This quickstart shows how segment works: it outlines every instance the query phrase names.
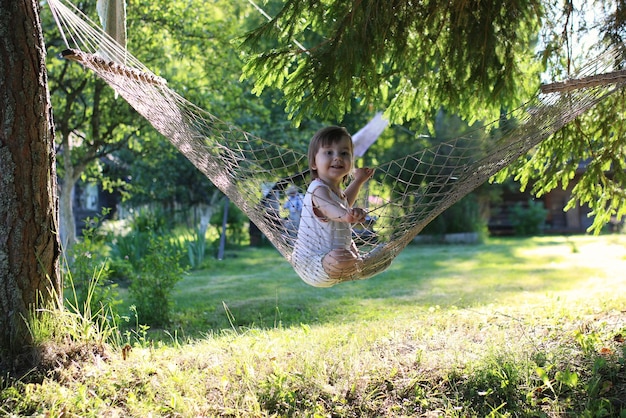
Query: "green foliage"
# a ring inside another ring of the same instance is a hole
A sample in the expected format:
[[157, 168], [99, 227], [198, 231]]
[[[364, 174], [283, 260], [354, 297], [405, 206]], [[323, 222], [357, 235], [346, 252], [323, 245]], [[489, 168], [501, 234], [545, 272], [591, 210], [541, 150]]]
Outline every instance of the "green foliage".
[[[122, 100], [101, 80], [95, 77], [80, 66], [73, 62], [59, 58], [59, 54], [66, 47], [48, 7], [42, 9], [42, 24], [48, 49], [46, 66], [49, 86], [51, 103], [54, 109], [54, 117], [57, 145], [60, 151], [57, 155], [58, 165], [58, 173], [61, 177], [65, 176], [68, 166], [72, 172], [69, 174], [76, 180], [87, 170], [92, 177], [106, 178], [106, 166], [102, 164], [103, 157], [111, 154], [125, 147], [129, 140], [137, 134], [141, 128], [149, 125], [126, 102]], [[95, 17], [95, 1], [81, 2], [79, 6], [86, 15]], [[106, 181], [110, 185], [114, 185], [110, 181]]]
[[511, 207], [509, 217], [516, 235], [523, 236], [531, 236], [540, 234], [543, 230], [544, 223], [548, 212], [548, 210], [544, 208], [543, 203], [539, 201], [529, 200], [526, 204], [519, 202]]
[[171, 293], [175, 284], [182, 279], [183, 269], [183, 256], [187, 250], [184, 244], [171, 235], [171, 220], [161, 211], [142, 210], [137, 213], [130, 223], [128, 232], [124, 234], [116, 234], [110, 233], [107, 237], [111, 250], [111, 273], [119, 282], [130, 283], [129, 292], [139, 317], [142, 323], [159, 326], [166, 325], [169, 321], [171, 310]]
[[535, 402], [548, 402], [560, 397], [567, 398], [568, 394], [577, 387], [579, 379], [578, 374], [570, 369], [567, 365], [564, 370], [560, 370], [556, 364], [551, 363], [543, 366], [536, 367], [535, 372], [541, 383], [539, 386], [535, 387], [533, 393], [529, 394], [529, 398], [535, 397], [539, 398]]
[[68, 266], [64, 274], [64, 284], [67, 290], [71, 290], [73, 297], [72, 302], [83, 315], [90, 316], [94, 314], [94, 309], [98, 311], [103, 310], [116, 312], [116, 307], [121, 303], [117, 289], [117, 284], [111, 281], [110, 261], [107, 257], [105, 243], [103, 237], [97, 233], [98, 218], [86, 220], [88, 226], [84, 229], [82, 239], [74, 245], [68, 255]]
[[114, 256], [108, 260], [108, 275], [111, 280], [117, 283], [130, 283], [134, 275], [134, 269], [133, 265], [127, 257], [121, 258]]
[[155, 234], [159, 235], [169, 230], [173, 225], [172, 219], [161, 209], [157, 208], [156, 210], [145, 209], [141, 209], [136, 215], [132, 217], [130, 228], [135, 231], [142, 234]]
[[[246, 240], [246, 236], [244, 226], [248, 219], [245, 215], [234, 203], [229, 201], [228, 203], [227, 226], [228, 241], [232, 244], [238, 245], [242, 243]], [[210, 224], [214, 226], [218, 232], [219, 237], [222, 235], [222, 229], [225, 207], [225, 205], [221, 205], [213, 214], [210, 220]]]
[[[442, 107], [469, 120], [493, 120], [497, 111], [515, 108], [537, 92], [540, 71], [556, 82], [572, 76], [574, 71], [608, 47], [622, 44], [626, 20], [618, 2], [555, 3], [528, 1], [500, 3], [482, 2], [470, 11], [466, 2], [416, 4], [406, 1], [395, 2], [393, 6], [374, 2], [360, 2], [357, 7], [340, 2], [290, 0], [279, 6], [271, 2], [273, 19], [248, 34], [244, 45], [253, 52], [246, 66], [246, 76], [256, 81], [256, 93], [272, 86], [284, 91], [289, 111], [297, 122], [314, 114], [340, 116], [359, 108], [356, 103], [386, 110], [391, 121], [429, 125], [433, 114]], [[533, 183], [533, 193], [538, 197], [557, 187], [575, 186], [568, 208], [586, 204], [593, 210], [594, 220], [591, 230], [598, 233], [613, 217], [620, 221], [626, 217], [626, 158], [624, 142], [624, 90], [620, 89], [546, 141], [499, 176], [501, 180], [510, 175], [521, 181], [523, 187]], [[591, 29], [599, 31], [600, 43], [588, 47], [585, 37]], [[538, 55], [533, 57], [537, 39], [541, 39]], [[570, 183], [576, 174], [581, 176], [577, 183]]]
[[179, 265], [182, 254], [163, 237], [153, 235], [148, 238], [147, 254], [143, 257], [140, 268], [133, 280], [129, 289], [130, 295], [136, 307], [138, 316], [142, 322], [156, 326], [162, 326], [167, 325], [170, 319], [172, 302], [171, 293], [174, 287], [183, 278], [183, 270]]
[[130, 278], [130, 267], [135, 271], [140, 271], [145, 258], [149, 253], [149, 245], [151, 237], [166, 235], [169, 231], [171, 226], [168, 218], [163, 211], [141, 209], [136, 215], [132, 217], [129, 226], [129, 232], [122, 234], [109, 233], [107, 239], [111, 249], [112, 266], [114, 266], [116, 275], [122, 280]]
[[129, 266], [134, 270], [140, 266], [143, 258], [147, 253], [147, 245], [150, 234], [132, 230], [128, 234], [111, 237], [111, 256], [115, 260], [116, 273], [120, 274], [120, 279], [128, 278]]
[[512, 361], [504, 355], [498, 355], [491, 358], [487, 356], [476, 369], [472, 370], [471, 376], [462, 385], [466, 401], [472, 405], [474, 410], [481, 416], [487, 416], [506, 405], [507, 409], [515, 410], [520, 408], [519, 387], [524, 384], [523, 378], [525, 365]]
[[151, 326], [140, 323], [140, 321], [137, 310], [136, 305], [132, 305], [128, 308], [131, 312], [132, 317], [125, 317], [126, 321], [130, 323], [131, 319], [134, 319], [134, 326], [124, 330], [123, 335], [123, 340], [125, 343], [126, 347], [139, 347], [146, 348], [152, 346], [152, 342], [147, 334]]
[[[264, 138], [271, 138], [273, 142], [302, 148], [316, 127], [306, 125], [299, 129], [294, 128], [282, 109], [279, 92], [269, 91], [260, 98], [251, 95], [249, 83], [239, 80], [243, 63], [241, 51], [233, 47], [233, 41], [262, 19], [249, 3], [223, 0], [208, 2], [200, 0], [178, 1], [148, 1], [140, 0], [128, 8], [128, 47], [141, 61], [158, 74], [168, 80], [168, 85], [199, 107], [226, 121]], [[176, 203], [185, 210], [197, 204], [208, 204], [216, 188], [207, 178], [170, 144], [150, 127], [141, 127], [137, 138], [132, 137], [128, 148], [116, 153], [116, 161], [120, 162], [116, 174], [132, 185], [132, 192], [127, 203], [136, 207], [155, 204], [170, 208]]]
[[626, 199], [626, 147], [624, 141], [626, 126], [623, 119], [614, 116], [623, 114], [626, 110], [623, 90], [602, 101], [594, 108], [544, 141], [528, 156], [522, 158], [498, 175], [499, 180], [511, 175], [520, 181], [522, 189], [532, 185], [531, 193], [539, 197], [556, 188], [571, 189], [572, 195], [564, 210], [573, 209], [578, 205], [590, 207], [593, 218], [591, 230], [598, 234], [612, 219], [623, 220], [626, 216], [626, 207], [623, 203]]
[[486, 228], [486, 224], [480, 213], [480, 206], [477, 194], [470, 194], [453, 205], [427, 225], [423, 230], [423, 234], [427, 234], [442, 235], [455, 233], [472, 232], [484, 233]]
[[[606, 340], [606, 336], [594, 331], [586, 333], [576, 329], [573, 333], [581, 353], [576, 359], [566, 359], [570, 356], [554, 356], [554, 361], [545, 361], [550, 355], [543, 352], [543, 359], [537, 362], [534, 376], [538, 379], [527, 396], [527, 400], [532, 406], [545, 405], [562, 405], [563, 409], [581, 411], [580, 416], [593, 417], [623, 416], [626, 411], [619, 403], [611, 402], [609, 395], [616, 385], [620, 385], [623, 379], [623, 365], [626, 360], [626, 350], [623, 346], [621, 350], [607, 347], [611, 344]], [[617, 338], [621, 340], [621, 334], [617, 333]]]
[[[62, 346], [69, 345], [95, 344], [99, 346], [106, 343], [112, 343], [117, 330], [117, 322], [119, 318], [112, 305], [105, 305], [90, 298], [80, 303], [74, 296], [74, 300], [64, 299], [64, 306], [51, 305], [32, 313], [32, 319], [29, 323], [30, 331], [33, 337], [35, 346], [41, 346], [49, 344]], [[91, 297], [96, 294], [95, 288], [98, 284], [93, 280], [90, 285], [91, 289], [86, 292]]]
[[132, 180], [132, 194], [127, 201], [129, 205], [136, 207], [159, 205], [164, 208], [171, 208], [173, 201], [179, 204], [184, 208], [189, 208], [201, 203], [208, 203], [215, 188], [205, 175], [200, 171], [182, 154], [164, 138], [155, 138], [140, 144], [140, 155], [128, 152], [119, 155], [127, 168], [127, 174]]
[[186, 241], [189, 264], [192, 270], [198, 269], [203, 266], [205, 260], [206, 250], [206, 228], [197, 227], [194, 232], [191, 238]]
[[244, 73], [256, 82], [256, 93], [269, 86], [280, 88], [284, 92], [290, 114], [297, 122], [314, 113], [326, 117], [336, 117], [350, 112], [355, 96], [365, 104], [386, 109], [394, 122], [413, 119], [424, 121], [432, 113], [441, 107], [468, 117], [478, 117], [479, 108], [498, 112], [501, 106], [514, 107], [538, 86], [540, 68], [533, 60], [533, 48], [543, 11], [542, 3], [534, 0], [503, 3], [495, 1], [483, 2], [469, 6], [466, 2], [434, 3], [395, 2], [392, 6], [382, 2], [361, 2], [356, 5], [338, 1], [307, 1], [291, 0], [284, 3], [273, 19], [247, 35], [244, 45], [253, 51]]
[[[470, 124], [458, 116], [439, 109], [429, 122], [423, 124], [416, 121], [399, 126], [394, 126], [382, 135], [366, 154], [366, 160], [372, 161], [372, 165], [376, 165], [377, 161], [397, 161], [415, 153], [421, 157], [412, 167], [408, 164], [390, 164], [384, 167], [389, 175], [383, 177], [384, 190], [376, 191], [383, 195], [387, 194], [403, 196], [404, 207], [397, 209], [405, 212], [394, 215], [399, 219], [407, 220], [404, 213], [410, 214], [413, 210], [414, 199], [419, 199], [420, 204], [426, 204], [432, 201], [437, 201], [455, 188], [455, 178], [449, 161], [456, 159], [474, 161], [478, 160], [484, 156], [493, 139], [481, 129], [482, 123]], [[482, 208], [486, 201], [492, 198], [494, 185], [483, 185], [470, 194], [441, 213], [426, 226], [423, 233], [439, 235], [462, 232], [478, 232], [482, 235], [486, 233], [486, 223]], [[440, 153], [419, 153], [439, 146]], [[456, 141], [456, 147], [446, 147], [452, 138]], [[433, 213], [421, 213], [416, 216], [426, 217]], [[450, 176], [449, 180], [442, 182], [441, 177]], [[435, 171], [429, 167], [440, 167]], [[428, 193], [421, 191], [427, 187]]]

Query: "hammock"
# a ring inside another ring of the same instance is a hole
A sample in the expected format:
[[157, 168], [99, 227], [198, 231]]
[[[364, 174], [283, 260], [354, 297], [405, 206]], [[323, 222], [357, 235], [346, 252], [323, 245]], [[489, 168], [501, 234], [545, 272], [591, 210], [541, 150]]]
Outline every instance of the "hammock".
[[[358, 276], [350, 276], [350, 280], [370, 277], [384, 270], [391, 262], [422, 230], [429, 222], [502, 169], [622, 86], [626, 81], [626, 73], [616, 70], [621, 63], [620, 51], [613, 50], [605, 53], [581, 70], [577, 77], [565, 82], [544, 86], [534, 99], [499, 120], [459, 137], [376, 167], [376, 175], [367, 185], [371, 197], [366, 205], [371, 219], [376, 219], [375, 228], [363, 229], [367, 233], [355, 234], [354, 238], [364, 261]], [[176, 147], [229, 198], [238, 206], [293, 266], [298, 262], [292, 258], [294, 232], [280, 214], [285, 189], [295, 185], [304, 193], [308, 176], [307, 156], [257, 137], [217, 118], [186, 100], [167, 86], [166, 81], [149, 71], [144, 65], [108, 36], [77, 8], [60, 0], [47, 0], [69, 48], [62, 55], [78, 62], [95, 73], [104, 80]], [[492, 137], [486, 150], [484, 137]]]

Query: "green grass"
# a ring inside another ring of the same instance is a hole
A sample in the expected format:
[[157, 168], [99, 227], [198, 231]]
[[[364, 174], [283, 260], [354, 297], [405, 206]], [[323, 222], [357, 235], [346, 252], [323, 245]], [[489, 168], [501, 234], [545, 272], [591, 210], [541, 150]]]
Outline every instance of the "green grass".
[[369, 280], [347, 283], [328, 289], [313, 288], [302, 282], [282, 257], [273, 249], [246, 249], [230, 254], [225, 260], [213, 262], [212, 268], [187, 275], [174, 291], [176, 326], [184, 335], [195, 336], [199, 333], [233, 327], [224, 307], [228, 310], [236, 327], [272, 328], [277, 326], [290, 327], [301, 323], [318, 324], [392, 318], [437, 306], [444, 308], [478, 308], [496, 304], [549, 302], [559, 291], [565, 296], [589, 286], [593, 287], [597, 269], [605, 269], [601, 262], [606, 244], [619, 249], [624, 239], [584, 237], [541, 237], [529, 239], [491, 238], [488, 245], [468, 246], [447, 245], [433, 246], [411, 246], [404, 250], [387, 271]]
[[65, 356], [59, 367], [51, 368], [42, 382], [1, 382], [0, 414], [12, 416], [213, 416], [252, 417], [260, 416], [355, 417], [409, 416], [494, 417], [626, 416], [626, 235], [489, 239], [488, 244], [473, 246], [412, 246], [403, 251], [387, 271], [367, 281], [346, 283], [330, 289], [316, 289], [302, 283], [284, 260], [272, 249], [244, 249], [187, 276], [175, 287], [175, 312], [169, 342], [153, 341], [139, 331], [125, 360], [119, 345], [108, 345], [102, 350], [79, 350], [80, 356]]

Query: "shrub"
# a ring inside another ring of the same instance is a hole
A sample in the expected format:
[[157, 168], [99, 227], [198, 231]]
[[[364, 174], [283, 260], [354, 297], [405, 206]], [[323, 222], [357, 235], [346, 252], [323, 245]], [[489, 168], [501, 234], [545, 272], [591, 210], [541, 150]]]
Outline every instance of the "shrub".
[[129, 283], [134, 275], [134, 268], [128, 258], [113, 257], [109, 260], [108, 267], [108, 277], [114, 282], [123, 284], [125, 283]]
[[189, 264], [190, 268], [193, 270], [201, 268], [204, 262], [206, 254], [207, 247], [206, 242], [206, 227], [200, 227], [196, 228], [192, 236], [186, 239], [187, 252]]
[[[132, 230], [125, 235], [118, 235], [109, 237], [111, 249], [111, 257], [116, 260], [115, 262], [116, 266], [124, 264], [130, 264], [134, 270], [138, 270], [140, 267], [144, 258], [148, 252], [148, 244], [152, 233]], [[122, 272], [124, 272], [123, 268], [122, 266]]]
[[101, 237], [95, 232], [99, 222], [99, 218], [87, 219], [88, 227], [83, 231], [81, 241], [74, 244], [68, 255], [68, 267], [63, 275], [64, 286], [73, 293], [71, 300], [66, 301], [75, 306], [76, 311], [88, 317], [103, 309], [115, 313], [116, 308], [122, 301], [118, 298], [117, 285], [110, 280], [110, 263], [105, 254], [105, 246]]
[[119, 268], [119, 272], [123, 274], [127, 274], [127, 270], [124, 264], [130, 263], [135, 271], [139, 271], [144, 259], [148, 253], [148, 247], [151, 237], [159, 235], [165, 235], [167, 232], [168, 221], [165, 215], [161, 211], [153, 212], [146, 210], [140, 210], [131, 221], [130, 225], [130, 231], [124, 235], [111, 235], [107, 237], [111, 247], [111, 257], [116, 260], [115, 265]]
[[437, 217], [425, 227], [423, 233], [425, 234], [442, 235], [455, 233], [476, 232], [483, 234], [486, 229], [486, 222], [481, 216], [479, 198], [476, 194], [471, 194], [466, 196], [458, 202], [453, 205]]
[[511, 208], [510, 219], [516, 235], [527, 236], [537, 235], [541, 233], [543, 229], [548, 210], [544, 208], [543, 203], [538, 201], [529, 200], [526, 205], [520, 202], [519, 202]]
[[157, 326], [167, 325], [170, 319], [171, 303], [171, 293], [175, 285], [182, 279], [183, 271], [179, 264], [182, 254], [178, 247], [170, 245], [166, 238], [159, 236], [153, 236], [149, 238], [147, 255], [143, 259], [140, 270], [133, 279], [129, 289], [130, 295], [135, 304], [138, 316], [142, 323]]

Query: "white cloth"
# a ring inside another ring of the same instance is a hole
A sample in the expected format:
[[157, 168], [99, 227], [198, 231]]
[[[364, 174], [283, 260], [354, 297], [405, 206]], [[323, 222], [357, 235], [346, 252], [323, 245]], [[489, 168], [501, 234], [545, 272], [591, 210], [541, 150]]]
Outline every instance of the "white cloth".
[[284, 208], [289, 210], [290, 214], [290, 218], [294, 219], [299, 219], [303, 205], [303, 200], [302, 195], [298, 193], [298, 194], [288, 196], [288, 197], [283, 206]]
[[301, 194], [297, 193], [297, 194], [289, 196], [283, 206], [283, 208], [289, 210], [288, 223], [287, 227], [289, 231], [293, 231], [294, 236], [299, 226], [300, 220], [303, 203], [303, 198]]
[[336, 195], [326, 184], [318, 179], [314, 179], [308, 187], [304, 200], [297, 237], [292, 255], [292, 264], [295, 270], [306, 283], [316, 287], [330, 287], [344, 280], [330, 278], [324, 268], [322, 262], [324, 256], [332, 250], [340, 248], [350, 249], [352, 244], [352, 229], [349, 223], [333, 221], [316, 215], [313, 209], [312, 194], [319, 187], [325, 187], [329, 189], [332, 199], [337, 203], [348, 207], [347, 199]]

